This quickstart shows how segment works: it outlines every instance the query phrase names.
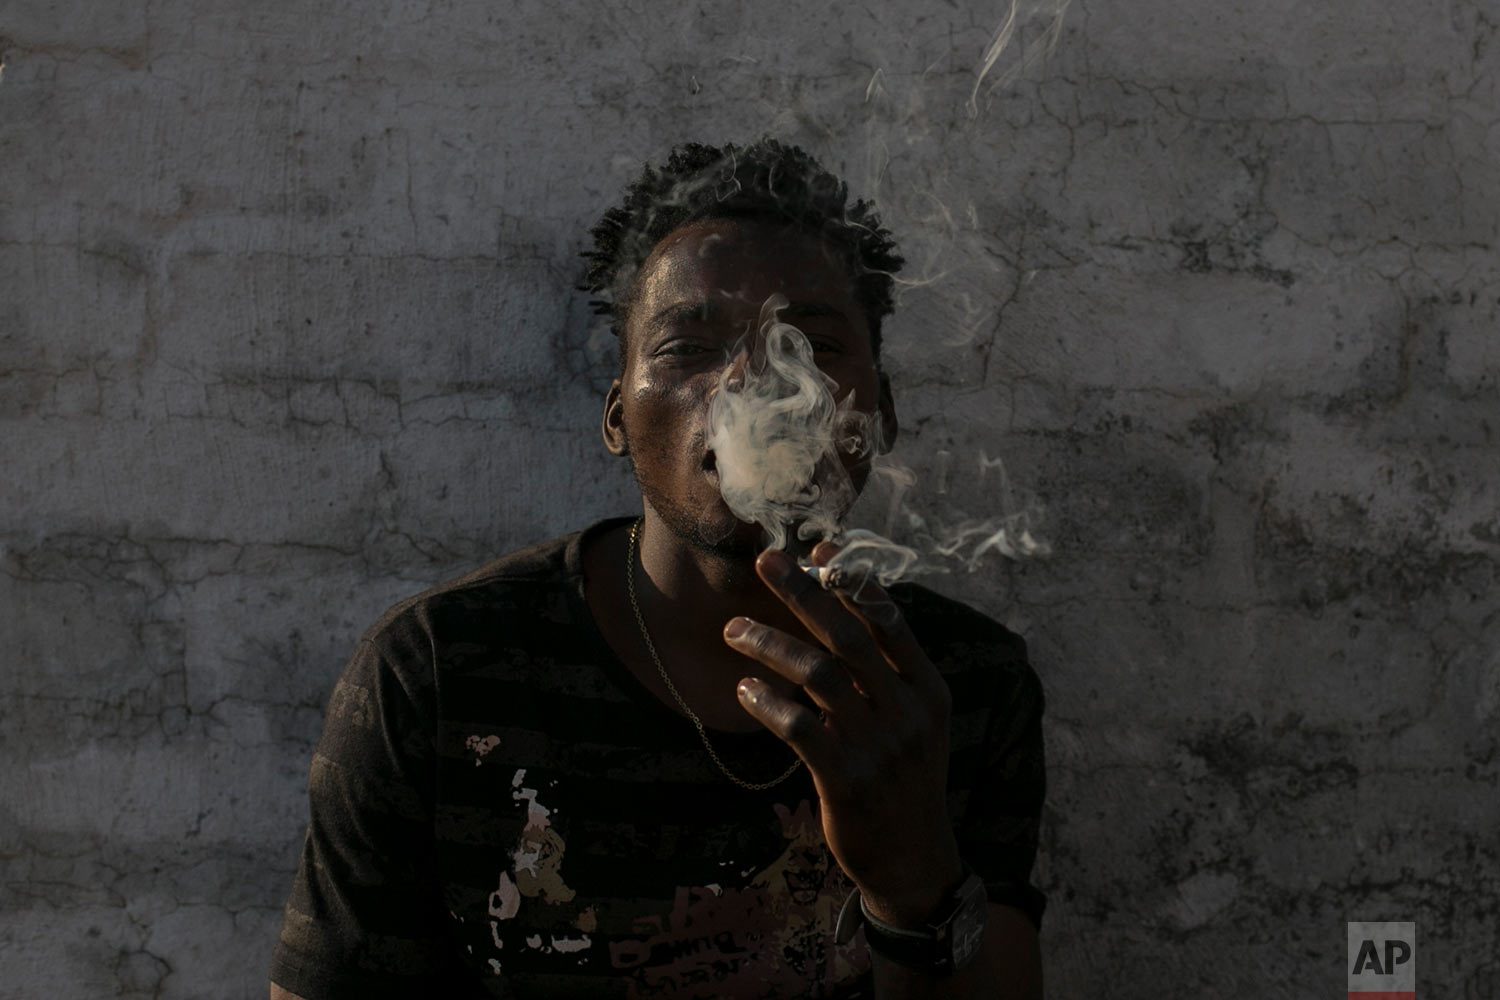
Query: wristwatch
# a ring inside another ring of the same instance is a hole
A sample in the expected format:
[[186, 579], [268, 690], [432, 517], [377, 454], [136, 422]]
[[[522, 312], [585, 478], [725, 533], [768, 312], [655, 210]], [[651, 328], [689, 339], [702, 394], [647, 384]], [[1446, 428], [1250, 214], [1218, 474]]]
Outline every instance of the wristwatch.
[[961, 968], [979, 952], [985, 929], [988, 902], [985, 884], [979, 876], [966, 867], [964, 880], [944, 901], [920, 928], [898, 928], [872, 916], [857, 888], [841, 907], [835, 930], [835, 942], [842, 944], [851, 939], [862, 924], [869, 948], [896, 963], [945, 977]]

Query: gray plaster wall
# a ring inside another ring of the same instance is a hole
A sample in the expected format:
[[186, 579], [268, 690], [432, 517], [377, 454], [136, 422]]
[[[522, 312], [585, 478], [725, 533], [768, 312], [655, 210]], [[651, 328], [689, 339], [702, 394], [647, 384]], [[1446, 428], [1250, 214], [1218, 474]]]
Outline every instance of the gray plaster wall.
[[1004, 12], [1001, 4], [641, 3], [10, 1], [0, 11], [0, 843], [0, 997], [257, 997], [301, 836], [305, 770], [331, 683], [360, 631], [395, 599], [519, 546], [633, 507], [629, 471], [599, 446], [596, 413], [614, 362], [576, 283], [585, 230], [645, 161], [682, 139], [741, 140], [768, 131], [803, 144], [883, 206], [911, 261], [909, 285], [887, 340], [904, 426], [899, 454], [923, 479], [891, 524], [1030, 515], [1053, 555], [929, 578], [1025, 633], [1048, 694], [1050, 794], [1037, 877], [1052, 899], [1042, 936], [1053, 997], [1328, 997], [1344, 990], [1346, 920], [1415, 920], [1423, 994], [1470, 1000], [1500, 996], [1500, 331], [1500, 122], [1495, 0], [1346, 0], [1327, 4], [1075, 0], [1045, 61], [1036, 18], [973, 94], [983, 53]]

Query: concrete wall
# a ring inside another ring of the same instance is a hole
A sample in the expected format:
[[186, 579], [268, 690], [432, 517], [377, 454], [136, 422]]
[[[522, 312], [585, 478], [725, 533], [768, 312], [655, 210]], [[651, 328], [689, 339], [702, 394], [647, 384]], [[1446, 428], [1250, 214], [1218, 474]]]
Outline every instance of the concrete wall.
[[263, 997], [265, 965], [304, 821], [303, 776], [329, 686], [358, 633], [388, 602], [512, 547], [630, 508], [630, 480], [596, 442], [597, 395], [612, 366], [575, 283], [584, 230], [646, 160], [681, 139], [740, 140], [768, 130], [802, 143], [884, 205], [918, 276], [888, 334], [909, 462], [925, 477], [912, 508], [930, 519], [1037, 510], [1054, 555], [937, 580], [1026, 633], [1049, 694], [1051, 795], [1038, 874], [1052, 901], [1043, 936], [1053, 997], [1327, 997], [1343, 990], [1346, 920], [1415, 920], [1422, 992], [1470, 999], [1500, 996], [1500, 439], [1500, 270], [1495, 253], [1500, 190], [1499, 10], [1492, 0], [1073, 3], [1054, 55], [968, 106], [983, 51], [1001, 17], [1000, 4], [416, 2], [106, 3], [17, 1], [0, 10], [0, 607], [0, 997]]

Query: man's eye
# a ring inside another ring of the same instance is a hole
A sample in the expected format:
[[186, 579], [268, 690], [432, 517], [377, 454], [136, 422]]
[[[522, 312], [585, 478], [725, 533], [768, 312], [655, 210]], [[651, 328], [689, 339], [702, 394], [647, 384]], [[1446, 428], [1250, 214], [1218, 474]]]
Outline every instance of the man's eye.
[[709, 350], [705, 345], [682, 341], [666, 344], [657, 353], [661, 355], [674, 356], [689, 356], [705, 352]]

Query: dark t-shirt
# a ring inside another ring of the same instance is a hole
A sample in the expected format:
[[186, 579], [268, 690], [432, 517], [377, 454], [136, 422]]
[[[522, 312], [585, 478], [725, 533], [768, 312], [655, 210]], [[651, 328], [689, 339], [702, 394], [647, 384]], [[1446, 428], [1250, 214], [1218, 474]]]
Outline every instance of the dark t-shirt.
[[[771, 789], [751, 792], [726, 780], [707, 756], [693, 725], [655, 699], [614, 655], [595, 625], [584, 598], [580, 533], [529, 548], [395, 606], [367, 632], [334, 689], [309, 776], [310, 824], [272, 965], [271, 980], [308, 1000], [342, 997], [855, 997], [868, 988], [869, 959], [861, 935], [846, 946], [832, 942], [834, 920], [851, 887], [824, 846], [812, 782], [805, 768]], [[891, 593], [953, 692], [948, 803], [964, 858], [988, 883], [992, 900], [1020, 907], [1038, 922], [1044, 899], [1028, 883], [1044, 789], [1040, 687], [1019, 639], [989, 618], [920, 587], [898, 584]], [[712, 733], [716, 748], [735, 772], [753, 782], [775, 777], [792, 761], [791, 751], [770, 733]]]

